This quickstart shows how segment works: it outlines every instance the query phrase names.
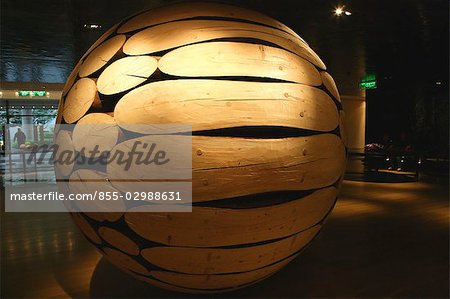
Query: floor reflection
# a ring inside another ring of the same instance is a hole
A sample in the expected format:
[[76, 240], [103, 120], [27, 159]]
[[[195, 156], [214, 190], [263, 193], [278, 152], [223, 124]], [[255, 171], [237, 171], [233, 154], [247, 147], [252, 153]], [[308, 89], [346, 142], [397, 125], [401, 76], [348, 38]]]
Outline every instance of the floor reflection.
[[[315, 241], [295, 260], [285, 268], [263, 282], [242, 290], [216, 296], [221, 297], [259, 298], [321, 297], [448, 297], [448, 244], [449, 240], [448, 229], [448, 184], [424, 182], [393, 184], [354, 182], [344, 181], [340, 199], [325, 228]], [[178, 294], [156, 288], [134, 279], [108, 263], [84, 238], [71, 221], [68, 215], [63, 213], [1, 213], [1, 225], [2, 240], [1, 245], [2, 263], [1, 267], [2, 297], [40, 298], [47, 297], [68, 298], [196, 298], [200, 297]]]

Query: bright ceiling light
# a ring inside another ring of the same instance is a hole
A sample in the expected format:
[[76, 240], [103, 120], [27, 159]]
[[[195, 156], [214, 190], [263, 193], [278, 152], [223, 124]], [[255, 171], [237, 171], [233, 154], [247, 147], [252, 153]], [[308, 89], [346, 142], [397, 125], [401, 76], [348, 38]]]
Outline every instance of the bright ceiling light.
[[83, 27], [89, 29], [98, 29], [102, 28], [102, 26], [98, 24], [84, 24]]
[[334, 14], [339, 17], [345, 15], [347, 16], [351, 16], [352, 14], [350, 11], [346, 11], [345, 9], [345, 5], [341, 5], [343, 6], [339, 6], [335, 7]]
[[342, 6], [343, 7], [339, 7], [335, 8], [335, 11], [334, 12], [336, 16], [341, 16], [344, 12], [344, 7]]

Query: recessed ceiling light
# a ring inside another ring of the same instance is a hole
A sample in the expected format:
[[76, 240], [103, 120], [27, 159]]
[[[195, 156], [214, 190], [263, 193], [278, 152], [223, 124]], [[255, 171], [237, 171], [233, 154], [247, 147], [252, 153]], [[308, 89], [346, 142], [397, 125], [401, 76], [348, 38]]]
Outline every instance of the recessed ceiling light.
[[336, 16], [341, 16], [344, 12], [344, 7], [337, 7], [334, 12]]
[[103, 27], [99, 24], [84, 24], [84, 26], [83, 27], [87, 29], [99, 29]]

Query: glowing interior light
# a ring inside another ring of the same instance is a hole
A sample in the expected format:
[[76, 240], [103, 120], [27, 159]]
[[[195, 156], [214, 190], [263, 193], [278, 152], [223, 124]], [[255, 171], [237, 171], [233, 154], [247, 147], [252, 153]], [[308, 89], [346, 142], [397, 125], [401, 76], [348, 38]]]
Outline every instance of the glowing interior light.
[[352, 13], [348, 11], [345, 11], [345, 15], [350, 16], [352, 15]]
[[344, 13], [343, 7], [337, 7], [335, 10], [335, 15], [340, 16]]
[[83, 26], [84, 28], [93, 29], [98, 29], [102, 27], [101, 25], [97, 24], [84, 24]]

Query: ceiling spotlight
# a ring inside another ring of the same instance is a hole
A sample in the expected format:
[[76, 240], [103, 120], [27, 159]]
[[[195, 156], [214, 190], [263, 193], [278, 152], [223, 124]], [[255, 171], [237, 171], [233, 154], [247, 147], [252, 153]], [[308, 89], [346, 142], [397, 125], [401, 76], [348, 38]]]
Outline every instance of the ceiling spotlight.
[[341, 16], [344, 12], [344, 7], [342, 6], [343, 7], [339, 7], [335, 8], [335, 11], [334, 12], [336, 16]]
[[84, 26], [82, 27], [89, 29], [100, 29], [102, 26], [98, 24], [84, 24]]
[[345, 6], [337, 6], [334, 11], [334, 14], [339, 17], [344, 15], [349, 16], [353, 15], [352, 14], [350, 11], [346, 11], [345, 8]]

